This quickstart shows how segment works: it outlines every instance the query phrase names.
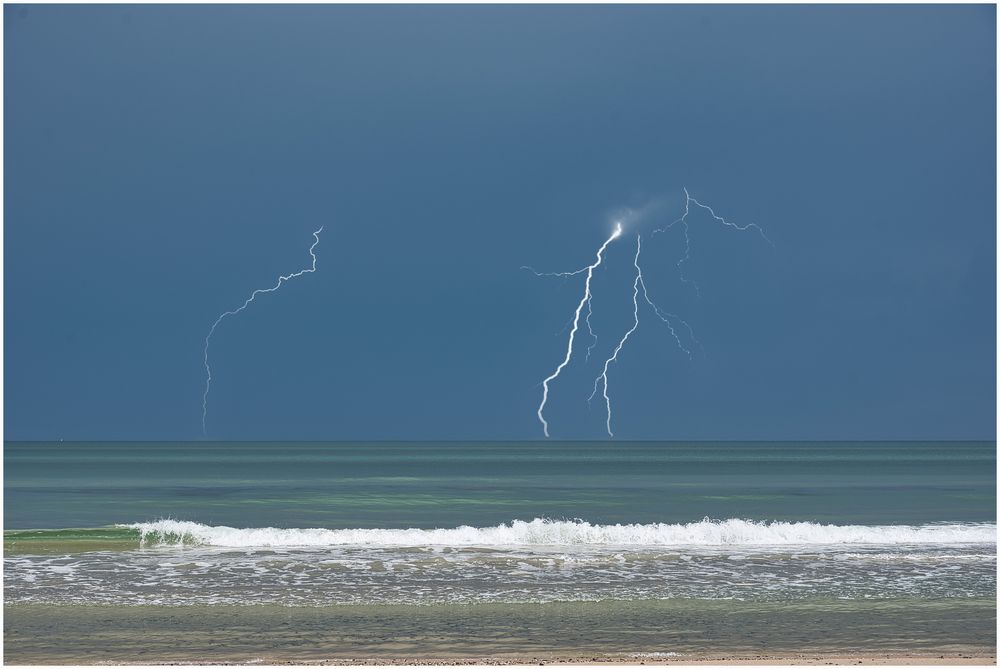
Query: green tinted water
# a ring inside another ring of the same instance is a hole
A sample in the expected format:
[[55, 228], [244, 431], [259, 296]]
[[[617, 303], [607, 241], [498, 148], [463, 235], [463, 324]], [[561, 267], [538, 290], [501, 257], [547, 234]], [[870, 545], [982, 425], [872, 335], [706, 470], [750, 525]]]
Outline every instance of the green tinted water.
[[919, 524], [942, 521], [996, 521], [995, 443], [989, 442], [757, 443], [566, 442], [464, 443], [5, 443], [5, 529], [95, 527], [167, 517], [241, 527], [452, 527], [463, 524], [482, 526], [535, 517], [580, 518], [597, 523], [687, 522], [705, 517], [804, 520], [841, 524]]
[[[542, 443], [9, 443], [5, 445], [5, 660], [17, 663], [175, 662], [312, 662], [372, 657], [628, 659], [632, 653], [680, 653], [682, 657], [862, 653], [990, 656], [995, 650], [995, 526], [996, 513], [995, 444], [991, 443]], [[462, 528], [445, 546], [405, 531], [386, 544], [330, 540], [305, 547], [298, 529], [229, 532], [217, 525], [251, 528]], [[536, 518], [580, 518], [596, 525], [639, 522], [637, 543], [619, 546], [600, 538], [612, 529], [557, 522], [537, 545], [527, 545], [539, 523], [510, 540], [465, 546], [460, 537], [489, 537], [492, 525]], [[800, 529], [802, 543], [756, 544], [757, 538], [783, 532], [749, 524], [719, 543], [709, 522], [692, 529], [644, 524], [697, 522], [704, 517], [823, 522]], [[185, 521], [212, 541], [140, 547], [139, 530], [109, 526], [169, 517]], [[876, 541], [856, 545], [836, 537], [872, 535]]]

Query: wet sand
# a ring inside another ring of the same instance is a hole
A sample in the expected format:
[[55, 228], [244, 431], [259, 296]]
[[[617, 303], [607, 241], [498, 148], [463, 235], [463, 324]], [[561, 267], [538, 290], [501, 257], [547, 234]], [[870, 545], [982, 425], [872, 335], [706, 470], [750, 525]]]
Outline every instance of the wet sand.
[[[955, 655], [927, 656], [811, 655], [757, 656], [714, 656], [710, 654], [698, 659], [670, 658], [642, 658], [611, 656], [551, 657], [437, 659], [419, 658], [367, 658], [351, 660], [334, 660], [304, 663], [285, 662], [252, 657], [244, 662], [235, 662], [227, 664], [277, 665], [346, 666], [465, 666], [474, 665], [519, 667], [557, 665], [603, 666], [610, 665], [639, 666], [716, 666], [720, 665], [739, 666], [819, 666], [842, 665], [899, 666], [988, 666], [997, 664], [995, 656]], [[227, 663], [199, 663], [225, 667]], [[167, 666], [180, 666], [177, 662]]]
[[576, 603], [412, 606], [396, 605], [307, 607], [257, 606], [113, 606], [13, 604], [4, 606], [4, 655], [8, 664], [503, 664], [966, 664], [996, 664], [996, 600], [959, 600], [831, 601], [804, 604], [715, 601], [580, 602]]

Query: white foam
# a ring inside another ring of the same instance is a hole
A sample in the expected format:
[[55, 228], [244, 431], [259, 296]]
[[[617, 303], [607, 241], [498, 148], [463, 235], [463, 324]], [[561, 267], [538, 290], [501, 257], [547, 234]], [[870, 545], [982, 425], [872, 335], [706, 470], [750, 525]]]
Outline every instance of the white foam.
[[481, 528], [467, 526], [445, 529], [363, 529], [238, 528], [205, 525], [194, 522], [165, 519], [152, 522], [121, 525], [139, 530], [144, 546], [189, 544], [226, 547], [411, 546], [560, 546], [583, 545], [636, 546], [755, 546], [778, 545], [928, 545], [980, 543], [997, 544], [996, 523], [867, 526], [821, 524], [809, 522], [756, 521], [739, 519], [709, 520], [683, 524], [631, 524], [597, 525], [582, 521], [564, 521], [537, 519]]
[[50, 572], [61, 574], [74, 574], [74, 569], [72, 566], [64, 565], [48, 565], [47, 568]]

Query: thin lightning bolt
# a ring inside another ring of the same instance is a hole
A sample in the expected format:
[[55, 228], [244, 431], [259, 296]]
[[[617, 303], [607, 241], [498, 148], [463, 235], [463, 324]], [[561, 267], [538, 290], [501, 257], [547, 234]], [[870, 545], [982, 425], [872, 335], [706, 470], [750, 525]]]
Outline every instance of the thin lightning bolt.
[[711, 207], [690, 196], [688, 190], [684, 186], [685, 200], [685, 210], [683, 215], [665, 227], [653, 231], [652, 235], [668, 230], [680, 223], [683, 228], [685, 245], [684, 246], [684, 254], [676, 264], [682, 282], [691, 284], [694, 288], [696, 295], [700, 297], [700, 287], [696, 281], [685, 276], [683, 266], [690, 258], [691, 244], [688, 218], [691, 203], [708, 211], [711, 216], [725, 226], [741, 231], [753, 229], [770, 245], [774, 247], [773, 243], [766, 235], [762, 228], [755, 223], [751, 223], [741, 226], [728, 221], [724, 218], [717, 215]]
[[637, 270], [633, 288], [634, 323], [621, 339], [610, 357], [606, 359], [602, 373], [595, 379], [593, 391], [588, 400], [592, 400], [597, 391], [598, 383], [603, 382], [603, 396], [606, 402], [607, 413], [606, 428], [610, 437], [614, 436], [611, 427], [611, 420], [612, 416], [610, 398], [608, 394], [608, 380], [607, 375], [610, 364], [616, 361], [618, 355], [631, 335], [639, 326], [638, 307], [638, 295], [640, 282], [645, 290], [639, 258], [641, 251], [641, 235], [637, 235], [637, 249], [633, 264]]
[[693, 359], [692, 352], [683, 344], [674, 327], [671, 319], [675, 319], [685, 326], [688, 331], [690, 339], [702, 348], [701, 344], [696, 338], [694, 334], [693, 329], [688, 322], [674, 314], [661, 310], [659, 306], [649, 297], [646, 285], [644, 280], [640, 275], [639, 282], [642, 287], [644, 297], [646, 301], [652, 308], [657, 316], [665, 323], [678, 346], [682, 351], [688, 355], [689, 359]]
[[586, 267], [570, 272], [539, 272], [533, 268], [525, 265], [520, 268], [530, 271], [540, 277], [550, 276], [555, 277], [571, 277], [588, 271], [590, 267]]
[[592, 302], [592, 298], [587, 300], [588, 312], [585, 321], [588, 331], [591, 336], [592, 340], [586, 351], [585, 361], [589, 361], [589, 358], [594, 347], [597, 343], [598, 339], [596, 334], [593, 330], [591, 319], [593, 313]]
[[[622, 228], [619, 222], [610, 236], [597, 251], [595, 262], [583, 268], [572, 272], [552, 273], [540, 273], [529, 267], [522, 267], [540, 276], [571, 276], [586, 273], [584, 293], [575, 311], [572, 327], [569, 334], [567, 350], [564, 360], [557, 367], [553, 373], [542, 382], [543, 388], [543, 396], [537, 411], [538, 418], [542, 424], [545, 436], [549, 438], [548, 424], [544, 417], [544, 408], [547, 402], [549, 390], [549, 383], [558, 377], [561, 372], [569, 363], [572, 357], [574, 339], [579, 326], [580, 315], [585, 304], [589, 303], [591, 299], [590, 285], [594, 269], [601, 265], [604, 252], [609, 244], [622, 234]], [[589, 316], [587, 321], [589, 326]]]
[[272, 288], [258, 289], [252, 292], [249, 298], [237, 309], [222, 313], [213, 324], [205, 339], [204, 352], [204, 364], [207, 375], [205, 389], [203, 396], [203, 415], [202, 420], [203, 434], [207, 435], [207, 403], [212, 377], [209, 361], [209, 350], [210, 340], [216, 329], [225, 318], [239, 313], [247, 308], [250, 303], [254, 301], [258, 294], [275, 292], [286, 282], [303, 274], [316, 272], [317, 259], [314, 250], [320, 242], [319, 236], [325, 226], [321, 227], [313, 233], [315, 240], [308, 250], [312, 260], [312, 266], [286, 276], [279, 276], [277, 282]]

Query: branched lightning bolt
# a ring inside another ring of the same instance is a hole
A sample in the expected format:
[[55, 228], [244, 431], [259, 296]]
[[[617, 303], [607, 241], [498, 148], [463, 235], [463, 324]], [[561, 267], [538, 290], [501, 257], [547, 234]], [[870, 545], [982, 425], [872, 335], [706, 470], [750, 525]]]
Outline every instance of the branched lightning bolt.
[[664, 311], [649, 297], [646, 285], [644, 280], [640, 275], [639, 282], [642, 287], [644, 297], [646, 301], [652, 308], [657, 316], [665, 323], [678, 346], [682, 351], [688, 355], [689, 359], [693, 358], [691, 350], [683, 344], [675, 329], [671, 319], [678, 321], [685, 326], [688, 331], [691, 340], [701, 347], [701, 343], [696, 338], [694, 334], [693, 329], [688, 322], [674, 314]]
[[[639, 292], [641, 287], [643, 299], [657, 317], [666, 325], [679, 349], [693, 360], [693, 353], [686, 340], [703, 349], [689, 323], [678, 315], [664, 310], [650, 296], [640, 263], [642, 235], [636, 233], [637, 247], [633, 262], [635, 273], [633, 285], [633, 323], [617, 343], [609, 357], [605, 359], [601, 373], [595, 378], [592, 392], [588, 398], [589, 404], [601, 388], [607, 413], [606, 428], [609, 437], [614, 437], [612, 426], [612, 411], [608, 375], [611, 364], [617, 362], [619, 355], [639, 326]], [[591, 284], [595, 269], [601, 266], [607, 245], [622, 234], [622, 224], [627, 221], [636, 222], [649, 212], [653, 204], [638, 212], [628, 211], [618, 218], [614, 234], [599, 248], [595, 261], [590, 265], [568, 272], [539, 272], [530, 267], [523, 267], [536, 275], [568, 278], [583, 274], [585, 278], [584, 291], [574, 313], [565, 357], [552, 374], [543, 381], [543, 394], [537, 413], [547, 438], [549, 434], [548, 423], [543, 416], [549, 393], [549, 385], [571, 361], [576, 333], [579, 329], [580, 317], [586, 304], [587, 310], [584, 320], [593, 340], [587, 349], [587, 361], [598, 340], [591, 323], [593, 312]], [[761, 227], [755, 224], [737, 225], [716, 214], [712, 208], [692, 197], [685, 187], [685, 202], [683, 215], [665, 227], [653, 231], [653, 235], [681, 225], [684, 233], [684, 255], [675, 263], [682, 282], [691, 284], [700, 297], [700, 289], [697, 283], [684, 275], [684, 265], [691, 257], [691, 240], [689, 218], [692, 205], [706, 210], [716, 222], [739, 231], [754, 230], [770, 245], [774, 246]], [[687, 337], [683, 339], [678, 331], [681, 325], [687, 330]]]
[[[547, 402], [550, 382], [556, 379], [572, 358], [574, 339], [579, 326], [580, 315], [585, 304], [589, 303], [591, 299], [590, 285], [594, 269], [601, 265], [605, 251], [608, 245], [622, 234], [621, 224], [617, 224], [615, 229], [611, 235], [598, 250], [594, 263], [573, 272], [551, 273], [540, 273], [529, 267], [522, 267], [540, 276], [572, 276], [585, 273], [586, 275], [583, 295], [575, 311], [572, 327], [569, 334], [567, 350], [564, 360], [557, 367], [553, 373], [542, 382], [543, 388], [543, 396], [537, 411], [538, 418], [542, 424], [545, 436], [549, 438], [548, 424], [544, 417], [544, 407]], [[589, 315], [587, 321], [589, 327]]]
[[316, 272], [317, 259], [314, 250], [320, 241], [319, 236], [325, 226], [321, 227], [313, 233], [315, 240], [308, 250], [312, 260], [311, 266], [291, 274], [279, 277], [274, 287], [254, 290], [249, 297], [239, 308], [222, 313], [213, 324], [205, 339], [204, 352], [204, 365], [207, 373], [205, 389], [203, 396], [203, 416], [202, 420], [203, 434], [207, 434], [207, 403], [212, 377], [209, 361], [209, 350], [210, 340], [216, 329], [225, 318], [239, 313], [247, 308], [250, 303], [254, 301], [258, 294], [275, 292], [286, 282], [303, 274]]
[[637, 235], [637, 249], [634, 259], [634, 265], [636, 272], [633, 288], [633, 307], [634, 321], [632, 326], [623, 336], [609, 358], [606, 359], [601, 373], [595, 380], [592, 393], [588, 398], [588, 402], [592, 401], [597, 392], [599, 385], [603, 384], [603, 394], [607, 411], [606, 428], [609, 436], [614, 437], [611, 427], [611, 421], [612, 415], [610, 397], [608, 393], [608, 373], [610, 364], [617, 361], [618, 355], [624, 347], [628, 339], [637, 329], [639, 325], [639, 312], [638, 297], [640, 285], [645, 300], [653, 310], [656, 315], [666, 324], [679, 348], [687, 354], [690, 360], [693, 356], [691, 352], [683, 343], [676, 331], [671, 319], [678, 321], [687, 328], [692, 340], [700, 346], [700, 342], [695, 338], [692, 328], [687, 322], [674, 314], [664, 311], [650, 298], [639, 261], [641, 250], [641, 235]]
[[606, 428], [609, 436], [614, 437], [611, 428], [611, 409], [610, 398], [608, 394], [608, 380], [607, 375], [610, 364], [616, 361], [618, 355], [631, 335], [639, 326], [638, 309], [638, 298], [639, 286], [642, 281], [642, 272], [639, 263], [639, 256], [641, 252], [641, 235], [637, 235], [637, 250], [634, 259], [634, 265], [636, 269], [636, 276], [633, 287], [634, 322], [632, 326], [621, 338], [610, 357], [605, 360], [602, 372], [595, 380], [593, 392], [588, 399], [588, 402], [592, 400], [597, 391], [598, 384], [603, 381], [603, 396], [606, 403], [607, 413]]
[[594, 347], [597, 343], [598, 339], [596, 334], [593, 330], [591, 319], [593, 313], [592, 302], [592, 298], [587, 300], [588, 311], [585, 320], [589, 333], [592, 339], [591, 344], [588, 346], [585, 357], [585, 361], [589, 361], [589, 358]]
[[[591, 353], [598, 340], [597, 336], [592, 327], [591, 317], [593, 313], [592, 304], [592, 299], [587, 299], [588, 312], [585, 318], [585, 322], [592, 341], [587, 350], [585, 360], [589, 361]], [[529, 266], [521, 266], [521, 269], [527, 270], [540, 277], [550, 276], [567, 278], [588, 271], [588, 267], [570, 272], [540, 272]], [[560, 335], [574, 322], [575, 318], [570, 318], [556, 336]]]
[[684, 186], [685, 200], [685, 207], [684, 214], [665, 227], [653, 231], [652, 235], [669, 230], [680, 222], [684, 233], [684, 254], [676, 264], [682, 282], [691, 284], [700, 298], [700, 288], [696, 281], [685, 276], [683, 266], [690, 258], [691, 244], [688, 218], [691, 203], [708, 211], [712, 218], [726, 226], [742, 232], [753, 228], [769, 245], [774, 246], [761, 227], [755, 223], [746, 224], [742, 226], [728, 221], [724, 218], [717, 215], [711, 207], [690, 196], [688, 190]]
[[540, 277], [550, 276], [555, 277], [570, 277], [586, 272], [591, 269], [589, 266], [574, 271], [566, 272], [540, 272], [529, 266], [521, 266], [521, 269], [527, 270]]

